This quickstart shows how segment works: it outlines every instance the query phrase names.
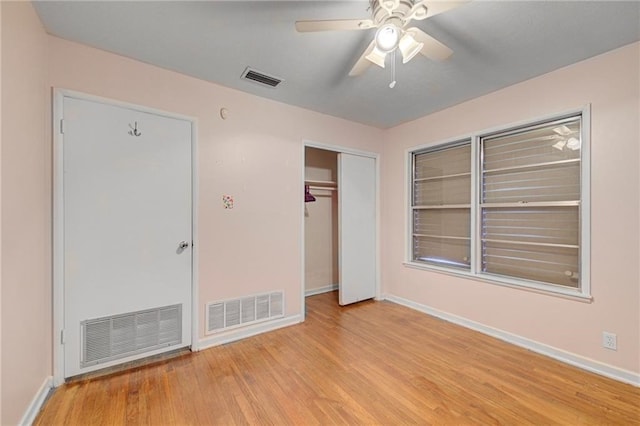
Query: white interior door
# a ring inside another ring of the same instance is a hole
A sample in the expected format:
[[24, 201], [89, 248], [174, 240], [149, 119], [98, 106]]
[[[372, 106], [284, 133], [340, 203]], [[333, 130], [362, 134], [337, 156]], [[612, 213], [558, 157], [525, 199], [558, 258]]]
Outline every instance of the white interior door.
[[376, 285], [376, 182], [375, 159], [369, 157], [340, 153], [338, 157], [339, 213], [339, 299], [340, 306], [368, 299], [375, 297]]
[[63, 103], [63, 140], [64, 336], [64, 378], [191, 344], [192, 251], [191, 122], [93, 101], [65, 97]]

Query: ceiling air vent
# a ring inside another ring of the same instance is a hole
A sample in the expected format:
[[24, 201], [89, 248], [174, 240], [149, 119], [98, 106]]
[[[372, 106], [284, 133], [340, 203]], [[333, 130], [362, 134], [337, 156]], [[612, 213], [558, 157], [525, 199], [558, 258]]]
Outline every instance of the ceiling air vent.
[[280, 78], [274, 76], [268, 75], [262, 72], [247, 67], [242, 74], [241, 78], [247, 80], [269, 87], [274, 88], [280, 84], [283, 80]]

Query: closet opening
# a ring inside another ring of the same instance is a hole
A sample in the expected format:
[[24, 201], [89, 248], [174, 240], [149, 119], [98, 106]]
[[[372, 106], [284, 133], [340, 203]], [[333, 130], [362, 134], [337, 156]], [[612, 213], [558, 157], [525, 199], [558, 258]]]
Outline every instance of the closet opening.
[[305, 297], [337, 290], [339, 305], [345, 305], [373, 298], [378, 294], [378, 274], [377, 261], [378, 251], [377, 228], [378, 219], [377, 186], [377, 154], [305, 144], [304, 151], [304, 220], [303, 229], [304, 241], [303, 310]]
[[[305, 147], [305, 206], [304, 210], [305, 252], [304, 266], [305, 270], [305, 285], [304, 292], [306, 297], [339, 289], [338, 196], [338, 152], [331, 151], [310, 147]], [[310, 201], [308, 194], [312, 195], [314, 201]]]

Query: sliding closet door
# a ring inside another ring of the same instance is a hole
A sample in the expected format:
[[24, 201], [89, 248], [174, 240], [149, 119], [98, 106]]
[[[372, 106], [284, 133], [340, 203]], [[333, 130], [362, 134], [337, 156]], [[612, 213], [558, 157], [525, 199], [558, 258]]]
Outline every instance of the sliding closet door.
[[340, 279], [339, 302], [341, 306], [375, 297], [376, 277], [376, 183], [375, 158], [356, 155], [341, 153], [338, 156], [339, 214], [339, 261]]

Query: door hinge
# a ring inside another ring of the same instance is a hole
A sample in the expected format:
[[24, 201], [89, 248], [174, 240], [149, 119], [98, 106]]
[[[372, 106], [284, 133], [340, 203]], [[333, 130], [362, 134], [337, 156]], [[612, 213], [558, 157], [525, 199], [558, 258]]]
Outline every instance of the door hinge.
[[64, 134], [64, 119], [61, 119], [60, 122], [60, 133], [63, 134]]
[[65, 331], [66, 330], [62, 329], [60, 335], [60, 342], [61, 344], [65, 344], [66, 343], [65, 340]]

